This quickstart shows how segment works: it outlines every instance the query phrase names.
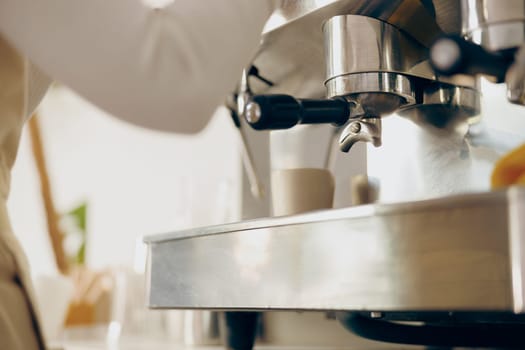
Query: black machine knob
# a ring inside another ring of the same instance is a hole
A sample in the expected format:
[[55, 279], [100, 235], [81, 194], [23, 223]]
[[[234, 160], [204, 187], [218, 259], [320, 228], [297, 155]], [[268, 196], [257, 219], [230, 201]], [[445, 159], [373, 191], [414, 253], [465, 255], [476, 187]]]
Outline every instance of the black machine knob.
[[479, 45], [468, 41], [458, 36], [450, 35], [438, 38], [432, 45], [429, 53], [430, 63], [437, 74], [448, 76], [459, 74], [475, 75], [481, 74], [494, 77], [497, 82], [504, 82], [506, 72], [512, 62], [513, 56], [510, 52], [489, 52]]
[[338, 125], [342, 125], [349, 119], [350, 111], [349, 103], [342, 99], [326, 99], [322, 100], [304, 99], [297, 99], [288, 95], [255, 95], [246, 106], [244, 114], [246, 120], [255, 130], [266, 130], [287, 129], [299, 124], [317, 124], [326, 123]]

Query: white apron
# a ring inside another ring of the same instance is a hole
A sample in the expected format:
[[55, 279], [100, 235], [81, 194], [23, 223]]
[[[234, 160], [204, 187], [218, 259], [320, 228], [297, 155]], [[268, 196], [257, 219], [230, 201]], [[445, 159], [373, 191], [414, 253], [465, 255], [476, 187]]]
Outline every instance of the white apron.
[[40, 88], [34, 89], [35, 76], [39, 81], [39, 86], [48, 86], [38, 73], [34, 75], [35, 69], [0, 37], [0, 349], [19, 350], [29, 350], [44, 349], [44, 344], [40, 329], [38, 325], [36, 305], [34, 301], [28, 264], [23, 252], [11, 229], [6, 207], [6, 202], [9, 191], [10, 171], [15, 159], [19, 143], [21, 131], [25, 121], [43, 95], [45, 89]]

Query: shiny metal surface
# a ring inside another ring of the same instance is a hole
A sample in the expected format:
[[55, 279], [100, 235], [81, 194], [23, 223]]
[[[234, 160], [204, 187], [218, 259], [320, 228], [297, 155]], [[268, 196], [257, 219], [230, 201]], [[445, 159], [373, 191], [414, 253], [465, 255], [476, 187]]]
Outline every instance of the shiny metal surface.
[[514, 62], [509, 69], [506, 76], [507, 92], [507, 97], [509, 101], [516, 104], [525, 105], [525, 44], [522, 44], [515, 57], [515, 61]]
[[479, 91], [470, 88], [466, 88], [455, 86], [438, 84], [439, 85], [425, 89], [423, 97], [423, 104], [430, 105], [436, 104], [443, 105], [448, 105], [452, 107], [462, 107], [472, 109], [471, 114], [475, 115], [480, 112], [480, 95]]
[[439, 128], [454, 128], [461, 124], [473, 123], [478, 120], [478, 116], [481, 111], [481, 95], [479, 91], [470, 88], [441, 84], [431, 84], [425, 87], [422, 95], [422, 99], [418, 104], [401, 109], [398, 114], [411, 119], [420, 124], [429, 125]]
[[525, 40], [525, 22], [521, 21], [518, 22], [498, 23], [473, 30], [466, 35], [467, 39], [481, 45], [488, 50], [495, 51], [516, 48], [520, 46]]
[[[322, 28], [323, 23], [334, 16], [352, 14], [378, 19], [392, 25], [403, 32], [424, 47], [428, 47], [435, 38], [443, 32], [459, 34], [461, 30], [461, 24], [459, 19], [460, 7], [460, 0], [435, 0], [426, 3], [431, 7], [425, 7], [420, 0], [284, 0], [278, 10], [272, 15], [265, 28], [262, 43], [253, 63], [265, 77], [275, 84], [272, 88], [258, 81], [253, 84], [254, 93], [281, 93], [293, 95], [299, 98], [320, 98], [326, 96], [322, 84], [325, 80], [325, 64], [323, 46], [324, 42]], [[427, 67], [414, 70], [414, 74], [430, 74], [431, 70]]]
[[273, 14], [267, 24], [260, 49], [253, 63], [265, 77], [275, 83], [272, 88], [255, 81], [253, 85], [254, 93], [281, 93], [290, 94], [300, 98], [318, 98], [326, 96], [323, 84], [325, 80], [325, 64], [323, 46], [324, 41], [322, 29], [322, 24], [333, 16], [351, 14], [376, 18], [391, 24], [407, 33], [424, 46], [428, 46], [431, 42], [441, 31], [434, 18], [419, 0], [284, 0], [280, 9]]
[[263, 199], [266, 195], [266, 190], [264, 185], [259, 171], [255, 164], [254, 156], [245, 130], [246, 126], [241, 126], [239, 129], [242, 147], [243, 149], [243, 163], [245, 171], [250, 187], [250, 191], [252, 195], [255, 199], [259, 200]]
[[247, 70], [243, 70], [240, 85], [237, 94], [237, 98], [235, 102], [235, 106], [230, 107], [234, 108], [239, 119], [238, 122], [239, 123], [238, 128], [241, 140], [243, 152], [243, 163], [247, 179], [250, 185], [250, 191], [252, 195], [256, 200], [262, 200], [265, 196], [265, 188], [259, 172], [255, 164], [256, 164], [252, 149], [247, 135], [245, 121], [247, 112], [246, 107], [252, 97], [252, 93], [249, 82]]
[[[379, 72], [369, 72], [365, 73], [348, 74], [336, 77], [327, 81], [326, 84], [328, 97], [344, 97], [357, 105], [351, 110], [351, 116], [369, 115], [374, 114], [377, 116], [391, 113], [402, 105], [415, 103], [415, 87], [412, 80], [408, 77], [397, 73]], [[398, 97], [393, 104], [390, 97]]]
[[347, 125], [342, 131], [339, 140], [339, 146], [341, 151], [345, 152], [349, 152], [352, 147], [358, 142], [368, 142], [377, 147], [381, 146], [381, 118], [362, 118], [357, 120], [354, 120]]
[[[429, 122], [433, 125], [438, 125], [446, 119], [446, 124], [477, 115], [480, 109], [479, 93], [471, 88], [439, 82], [433, 71], [426, 63], [428, 53], [426, 48], [390, 24], [368, 17], [352, 15], [331, 17], [324, 25], [327, 78], [326, 84], [328, 97], [344, 97], [355, 105], [351, 110], [351, 118], [363, 116], [368, 117], [377, 117], [389, 115], [403, 108], [403, 114], [411, 116], [421, 122]], [[368, 134], [350, 133], [348, 128], [342, 138], [347, 140], [342, 148], [348, 151], [356, 139], [373, 140], [358, 136]], [[476, 87], [470, 82], [469, 87]]]
[[509, 193], [509, 198], [515, 202], [515, 205], [509, 207], [509, 217], [510, 239], [509, 243], [510, 249], [510, 259], [512, 275], [512, 293], [514, 309], [512, 310], [516, 313], [525, 313], [525, 253], [522, 248], [525, 247], [525, 223], [518, 217], [522, 216], [525, 211], [525, 203], [520, 198], [520, 194], [516, 192]]
[[[413, 35], [419, 41], [424, 44], [429, 44], [441, 30], [437, 23], [441, 21], [435, 15], [450, 16], [452, 11], [444, 9], [451, 6], [458, 6], [454, 0], [436, 0], [432, 2], [434, 7], [439, 11], [429, 10], [420, 0], [303, 0], [283, 0], [278, 9], [269, 20], [264, 30], [266, 34], [287, 26], [291, 24], [296, 25], [298, 21], [311, 16], [321, 20], [314, 22], [320, 24], [332, 16], [343, 14], [354, 14], [381, 19]], [[428, 30], [424, 33], [418, 32], [422, 25]]]
[[433, 0], [432, 2], [434, 6], [435, 12], [436, 21], [439, 26], [445, 33], [452, 34], [457, 34], [461, 33], [462, 24], [461, 21], [461, 0]]
[[246, 105], [245, 112], [245, 117], [248, 122], [252, 123], [256, 123], [260, 120], [261, 116], [261, 110], [259, 104], [251, 102], [250, 102]]
[[[346, 15], [344, 16], [336, 16], [328, 20], [323, 27], [325, 43], [326, 64], [327, 68], [326, 75], [327, 80], [347, 74], [374, 72], [395, 72], [408, 74], [413, 67], [427, 58], [426, 48], [415, 40], [408, 36], [392, 25], [374, 18], [355, 15]], [[434, 74], [430, 69], [427, 75], [420, 75], [430, 79], [434, 78]]]
[[325, 310], [411, 311], [523, 311], [523, 244], [518, 244], [523, 237], [525, 214], [525, 189], [514, 188], [509, 191], [458, 196], [401, 204], [364, 206], [346, 209], [322, 211], [295, 216], [259, 220], [154, 236], [145, 240], [149, 246], [149, 306], [155, 308], [175, 308]]
[[[395, 112], [402, 116], [410, 118], [418, 123], [443, 128], [474, 121], [478, 116], [481, 110], [481, 95], [479, 91], [473, 88], [452, 85], [438, 82], [415, 80], [407, 76], [395, 73], [358, 73], [339, 76], [326, 82], [329, 97], [345, 97], [352, 105], [350, 118], [387, 116]], [[346, 136], [350, 130], [346, 129]], [[343, 132], [340, 140], [345, 136]]]
[[525, 20], [525, 1], [521, 0], [507, 0], [503, 1], [499, 0], [461, 0], [462, 25], [462, 29], [465, 34], [475, 29], [496, 23], [515, 21], [521, 21]]
[[525, 38], [525, 1], [521, 0], [462, 0], [461, 6], [462, 20], [462, 32], [468, 39], [490, 50], [499, 50], [518, 47], [522, 44]]

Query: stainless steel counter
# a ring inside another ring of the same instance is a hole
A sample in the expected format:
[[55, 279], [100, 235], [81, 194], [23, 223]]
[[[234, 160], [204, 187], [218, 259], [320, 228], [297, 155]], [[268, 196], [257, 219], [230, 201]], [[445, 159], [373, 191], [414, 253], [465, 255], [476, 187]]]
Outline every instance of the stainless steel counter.
[[149, 306], [155, 308], [273, 310], [461, 311], [524, 311], [523, 298], [525, 214], [525, 189], [513, 188], [507, 191], [464, 195], [399, 204], [384, 204], [315, 212], [296, 216], [265, 219], [158, 235], [146, 238], [149, 248], [148, 276], [149, 290]]

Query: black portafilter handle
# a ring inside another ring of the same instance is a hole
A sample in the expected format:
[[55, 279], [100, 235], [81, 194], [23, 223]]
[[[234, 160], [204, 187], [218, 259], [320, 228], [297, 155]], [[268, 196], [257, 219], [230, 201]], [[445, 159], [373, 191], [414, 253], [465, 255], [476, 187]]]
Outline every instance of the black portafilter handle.
[[498, 82], [504, 82], [506, 72], [513, 60], [513, 55], [508, 52], [492, 52], [488, 51], [481, 46], [466, 40], [456, 35], [447, 35], [439, 38], [430, 46], [429, 57], [430, 63], [436, 73], [446, 76], [451, 76], [457, 74], [461, 74], [474, 75], [481, 74], [493, 77]]
[[247, 122], [256, 130], [270, 130], [287, 129], [299, 124], [329, 124], [342, 125], [349, 119], [350, 113], [350, 107], [348, 102], [343, 99], [297, 99], [288, 95], [255, 95], [246, 106], [244, 115]]

